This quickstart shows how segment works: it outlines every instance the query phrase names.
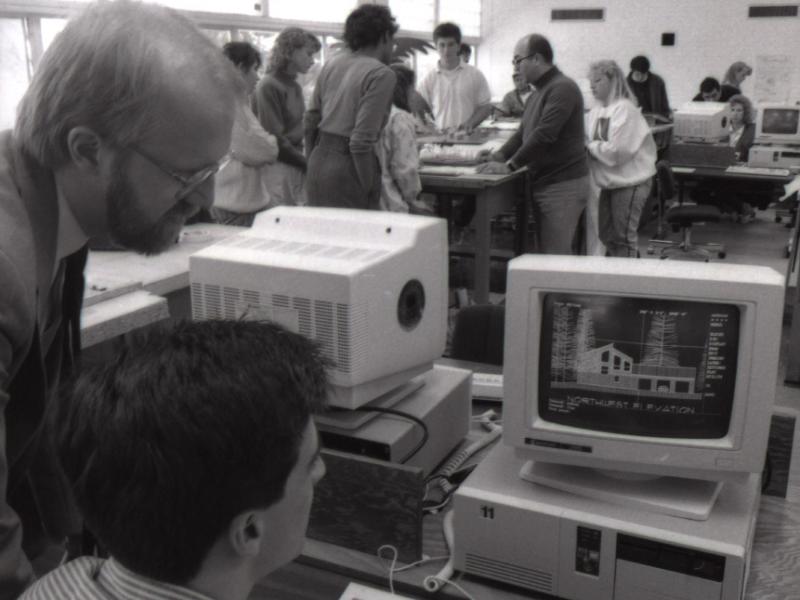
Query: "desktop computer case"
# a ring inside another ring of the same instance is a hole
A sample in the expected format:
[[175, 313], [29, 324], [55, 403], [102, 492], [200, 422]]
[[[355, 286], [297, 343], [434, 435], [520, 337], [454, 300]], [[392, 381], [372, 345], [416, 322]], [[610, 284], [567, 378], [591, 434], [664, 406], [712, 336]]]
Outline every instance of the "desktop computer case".
[[520, 480], [519, 472], [524, 462], [515, 457], [513, 449], [499, 443], [460, 488], [454, 499], [454, 568], [467, 573], [570, 600], [741, 600], [745, 589], [759, 496], [759, 477], [753, 474], [746, 484], [725, 484], [708, 521], [695, 521], [624, 508]]

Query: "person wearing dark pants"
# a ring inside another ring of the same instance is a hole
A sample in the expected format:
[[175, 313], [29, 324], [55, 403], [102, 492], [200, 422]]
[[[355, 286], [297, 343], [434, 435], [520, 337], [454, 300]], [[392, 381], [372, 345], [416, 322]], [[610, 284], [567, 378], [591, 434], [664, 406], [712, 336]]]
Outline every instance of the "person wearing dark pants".
[[589, 196], [589, 178], [584, 139], [583, 97], [577, 84], [563, 74], [553, 63], [553, 50], [547, 39], [537, 33], [521, 38], [515, 47], [513, 62], [515, 73], [519, 73], [536, 88], [536, 94], [527, 102], [520, 127], [499, 151], [482, 156], [490, 161], [477, 167], [481, 173], [507, 173], [527, 165], [531, 180], [531, 202], [536, 221], [537, 252], [551, 254], [576, 254], [575, 237]]

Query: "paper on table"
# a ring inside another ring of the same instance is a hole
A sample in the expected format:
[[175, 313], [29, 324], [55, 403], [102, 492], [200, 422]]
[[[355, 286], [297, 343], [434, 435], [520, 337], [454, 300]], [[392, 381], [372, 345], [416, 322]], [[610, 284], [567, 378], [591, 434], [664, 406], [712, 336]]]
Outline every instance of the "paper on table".
[[784, 189], [785, 193], [779, 200], [783, 200], [794, 193], [800, 192], [800, 175], [796, 175], [793, 180], [788, 183], [784, 185]]

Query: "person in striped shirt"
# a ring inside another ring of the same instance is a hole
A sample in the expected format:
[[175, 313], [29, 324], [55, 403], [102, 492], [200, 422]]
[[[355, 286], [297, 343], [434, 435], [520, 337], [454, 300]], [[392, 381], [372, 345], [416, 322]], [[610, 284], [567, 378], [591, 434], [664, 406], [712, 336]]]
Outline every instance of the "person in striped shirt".
[[196, 321], [153, 330], [135, 337], [106, 363], [85, 368], [56, 409], [51, 424], [56, 449], [86, 524], [110, 558], [82, 557], [67, 563], [35, 582], [21, 597], [26, 600], [101, 599], [245, 600], [256, 581], [295, 558], [302, 549], [315, 483], [325, 474], [312, 414], [324, 406], [327, 395], [326, 362], [313, 342], [271, 323], [251, 321]]

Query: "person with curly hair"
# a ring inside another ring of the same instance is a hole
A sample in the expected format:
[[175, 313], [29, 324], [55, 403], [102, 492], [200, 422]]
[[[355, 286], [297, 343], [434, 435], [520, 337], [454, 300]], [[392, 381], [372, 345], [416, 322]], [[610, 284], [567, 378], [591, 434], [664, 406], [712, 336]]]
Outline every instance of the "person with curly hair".
[[363, 5], [351, 12], [346, 19], [343, 37], [347, 47], [325, 64], [320, 73], [304, 122], [306, 151], [309, 155], [306, 189], [309, 205], [369, 209], [379, 209], [381, 178], [375, 146], [388, 115], [396, 83], [396, 76], [389, 66], [397, 25], [388, 7], [377, 5]]
[[307, 164], [303, 149], [303, 119], [305, 104], [302, 89], [297, 80], [298, 75], [307, 73], [315, 61], [315, 55], [322, 48], [319, 40], [308, 31], [295, 27], [291, 27], [282, 31], [278, 36], [269, 57], [266, 74], [259, 83], [253, 100], [254, 110], [263, 128], [278, 139], [278, 161], [263, 171], [263, 179], [270, 198], [270, 205], [305, 205], [304, 181]]

